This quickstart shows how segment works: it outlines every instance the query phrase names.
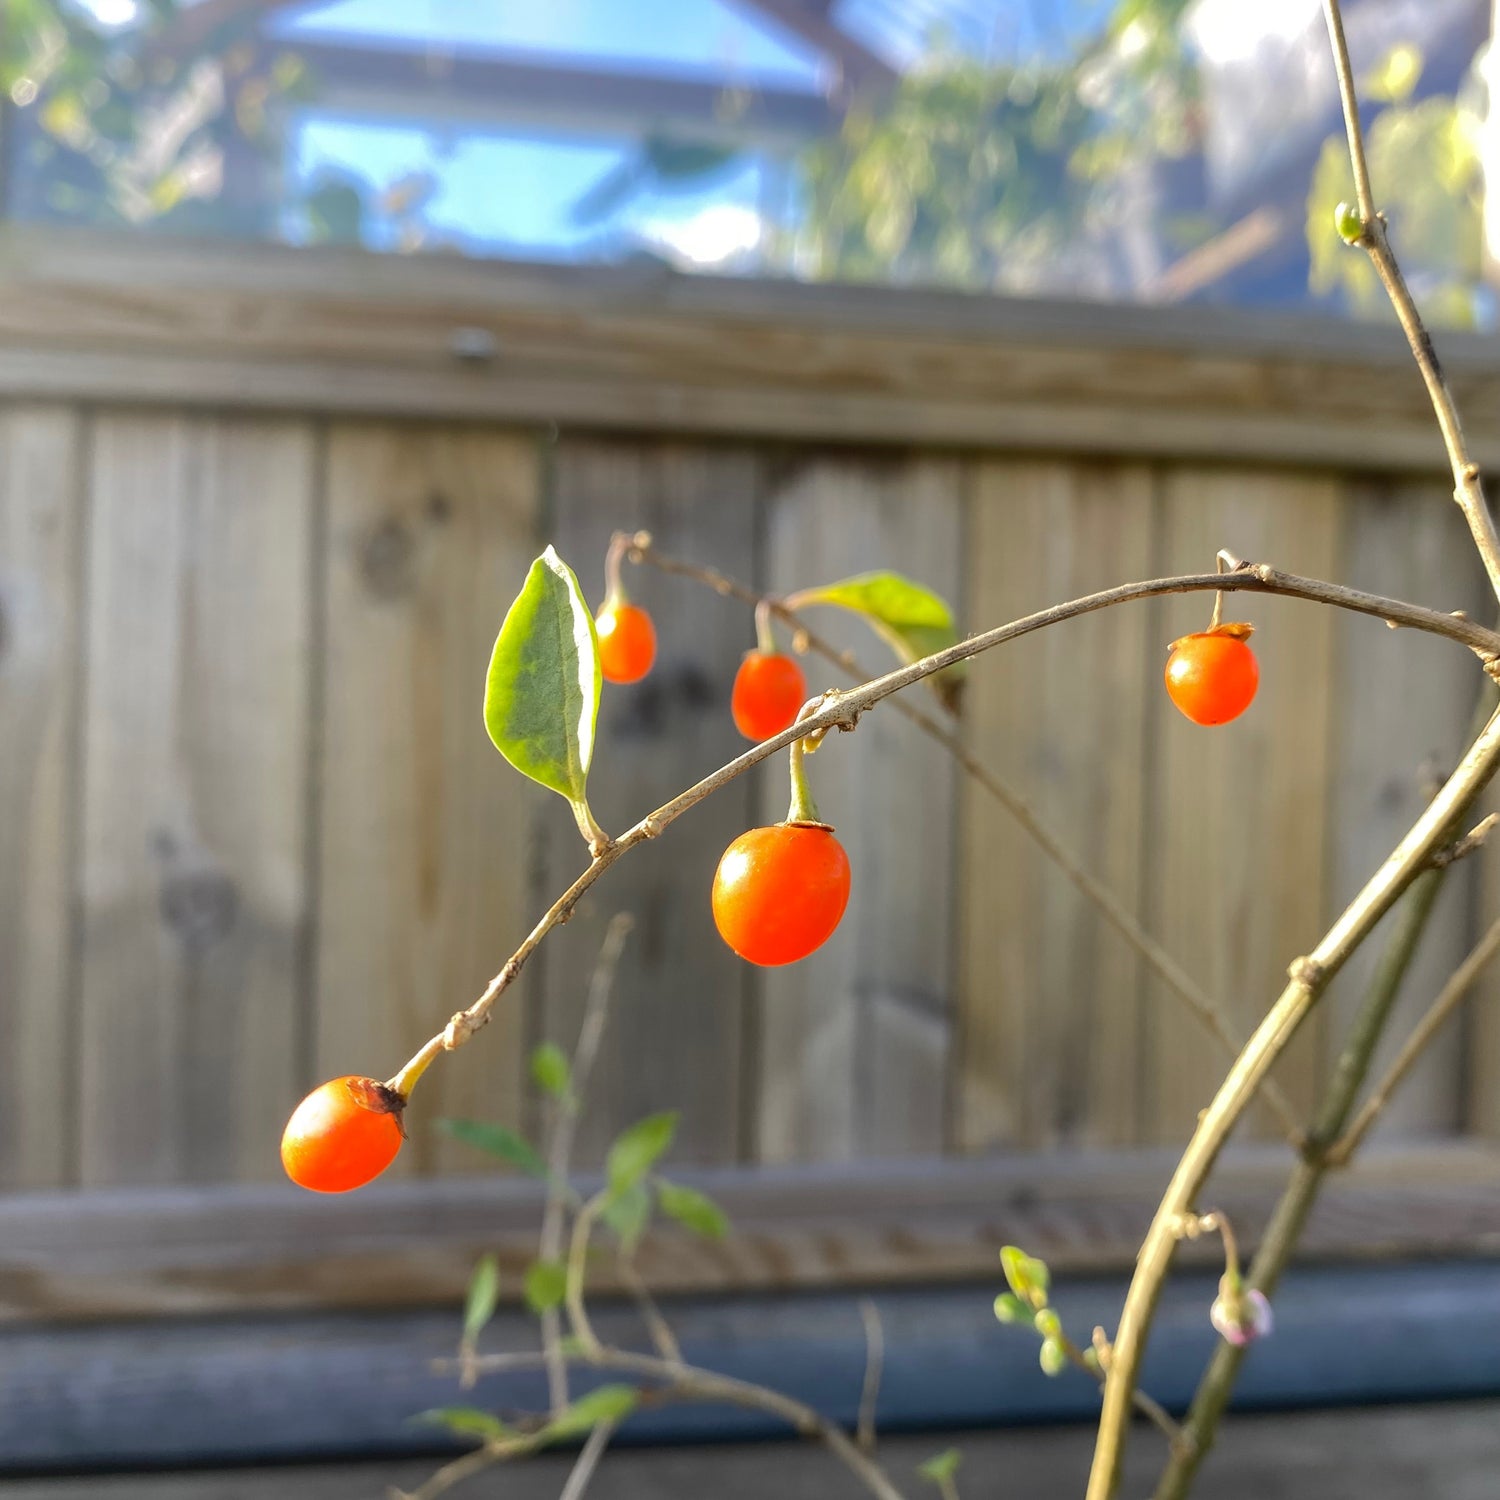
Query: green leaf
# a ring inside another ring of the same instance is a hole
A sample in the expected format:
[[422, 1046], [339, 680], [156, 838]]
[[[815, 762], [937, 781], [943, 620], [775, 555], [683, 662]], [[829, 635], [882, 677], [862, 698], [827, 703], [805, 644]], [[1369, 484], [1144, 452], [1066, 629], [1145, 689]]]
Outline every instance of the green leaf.
[[531, 1309], [539, 1315], [558, 1306], [563, 1302], [566, 1291], [566, 1269], [559, 1261], [536, 1261], [527, 1268], [524, 1280], [524, 1296]]
[[471, 1347], [482, 1330], [492, 1318], [498, 1304], [499, 1288], [498, 1260], [494, 1254], [486, 1254], [476, 1265], [469, 1284], [463, 1322], [463, 1342]]
[[1004, 1246], [1000, 1253], [1001, 1264], [1007, 1281], [1015, 1295], [1034, 1309], [1040, 1309], [1046, 1305], [1051, 1276], [1045, 1263], [1028, 1255], [1016, 1246]]
[[[891, 570], [864, 573], [827, 585], [798, 592], [784, 602], [793, 611], [812, 605], [828, 605], [844, 608], [860, 614], [905, 664], [945, 649], [959, 640], [950, 606], [935, 592]], [[950, 711], [958, 710], [966, 667], [960, 662], [929, 679], [930, 686]]]
[[727, 1233], [729, 1225], [727, 1215], [713, 1200], [695, 1189], [665, 1180], [660, 1180], [656, 1183], [659, 1204], [664, 1213], [690, 1231], [709, 1238], [720, 1239]]
[[951, 1482], [961, 1465], [962, 1455], [958, 1449], [950, 1448], [927, 1460], [919, 1466], [917, 1472], [923, 1477], [937, 1484]]
[[1061, 1343], [1049, 1338], [1040, 1345], [1039, 1361], [1042, 1371], [1049, 1377], [1054, 1377], [1060, 1374], [1066, 1369], [1068, 1362], [1066, 1353]]
[[567, 1098], [571, 1088], [571, 1068], [568, 1058], [559, 1047], [551, 1043], [543, 1043], [534, 1050], [530, 1062], [531, 1073], [534, 1080], [545, 1092], [558, 1099]]
[[626, 1129], [611, 1146], [607, 1157], [606, 1172], [611, 1196], [618, 1197], [637, 1185], [671, 1144], [679, 1118], [677, 1111], [667, 1111], [648, 1116]]
[[499, 1124], [444, 1117], [436, 1122], [438, 1129], [453, 1138], [506, 1162], [533, 1176], [544, 1179], [548, 1176], [546, 1167], [536, 1150], [519, 1134]]
[[642, 1180], [623, 1193], [612, 1199], [605, 1208], [603, 1216], [605, 1222], [616, 1235], [624, 1252], [632, 1255], [649, 1221], [652, 1203], [651, 1194], [648, 1184]]
[[1015, 1293], [1005, 1292], [996, 1297], [994, 1308], [995, 1315], [1002, 1324], [1024, 1324], [1032, 1317], [1031, 1309]]
[[523, 589], [507, 613], [494, 646], [487, 677], [484, 710], [485, 725], [495, 746], [517, 770], [569, 800], [585, 833], [597, 828], [587, 810], [586, 783], [592, 755], [602, 681], [594, 621], [574, 574], [550, 546], [531, 566]]
[[620, 1421], [634, 1410], [639, 1401], [639, 1392], [632, 1386], [621, 1384], [608, 1384], [599, 1387], [576, 1400], [545, 1427], [539, 1435], [539, 1441], [548, 1442], [587, 1433], [603, 1421]]
[[410, 1419], [414, 1422], [441, 1426], [458, 1435], [477, 1437], [487, 1442], [504, 1440], [519, 1437], [518, 1433], [494, 1415], [472, 1407], [451, 1407], [423, 1411]]
[[1054, 1308], [1044, 1307], [1035, 1314], [1034, 1325], [1036, 1331], [1046, 1339], [1061, 1339], [1062, 1333], [1061, 1319]]

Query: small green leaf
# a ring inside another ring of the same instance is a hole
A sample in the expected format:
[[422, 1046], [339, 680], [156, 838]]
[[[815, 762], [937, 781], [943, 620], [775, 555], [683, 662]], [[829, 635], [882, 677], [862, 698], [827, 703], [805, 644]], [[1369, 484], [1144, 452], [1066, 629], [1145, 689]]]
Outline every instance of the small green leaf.
[[484, 709], [485, 726], [500, 753], [520, 772], [568, 799], [586, 836], [598, 830], [587, 810], [586, 783], [592, 755], [602, 682], [594, 620], [573, 573], [550, 545], [531, 567], [521, 593], [509, 609], [496, 640], [487, 675]]
[[635, 1184], [625, 1192], [611, 1199], [604, 1211], [604, 1221], [617, 1237], [623, 1250], [628, 1255], [633, 1253], [649, 1221], [652, 1203], [649, 1185], [643, 1181]]
[[472, 1274], [468, 1289], [463, 1322], [463, 1342], [471, 1348], [479, 1334], [492, 1318], [498, 1304], [499, 1288], [498, 1260], [494, 1254], [487, 1254], [478, 1261]]
[[552, 1043], [543, 1043], [534, 1050], [530, 1062], [531, 1073], [534, 1080], [543, 1090], [555, 1098], [564, 1099], [569, 1094], [571, 1086], [571, 1068], [568, 1058], [559, 1047]]
[[1002, 1293], [995, 1299], [994, 1310], [996, 1318], [1003, 1324], [1024, 1324], [1032, 1317], [1031, 1309], [1017, 1296], [1011, 1292]]
[[494, 1415], [475, 1408], [465, 1407], [451, 1407], [423, 1411], [410, 1419], [414, 1422], [445, 1427], [456, 1435], [477, 1437], [486, 1442], [499, 1441], [519, 1437], [518, 1433]]
[[1345, 201], [1339, 201], [1334, 212], [1334, 220], [1336, 231], [1346, 244], [1353, 245], [1358, 243], [1364, 235], [1364, 224], [1358, 208]]
[[1055, 1310], [1050, 1307], [1045, 1307], [1036, 1313], [1034, 1319], [1034, 1326], [1037, 1332], [1047, 1339], [1060, 1339], [1062, 1332], [1061, 1319]]
[[920, 1475], [936, 1484], [951, 1482], [959, 1469], [962, 1459], [961, 1452], [955, 1448], [950, 1448], [930, 1458], [920, 1465], [917, 1471]]
[[658, 1180], [656, 1185], [660, 1207], [665, 1214], [693, 1232], [708, 1238], [719, 1239], [724, 1237], [729, 1227], [727, 1215], [712, 1199], [694, 1189], [665, 1180]]
[[1016, 1246], [1004, 1246], [1000, 1253], [1001, 1264], [1008, 1283], [1017, 1297], [1035, 1309], [1046, 1307], [1050, 1275], [1045, 1263], [1028, 1255]]
[[600, 1423], [606, 1421], [618, 1422], [631, 1413], [639, 1402], [639, 1392], [632, 1386], [621, 1384], [608, 1384], [599, 1387], [576, 1400], [548, 1424], [539, 1435], [539, 1442], [550, 1442], [587, 1433]]
[[544, 1179], [548, 1176], [546, 1167], [536, 1150], [522, 1137], [508, 1128], [497, 1124], [463, 1119], [446, 1118], [437, 1120], [437, 1128], [451, 1137], [508, 1163], [533, 1176]]
[[[958, 637], [951, 608], [938, 594], [895, 572], [878, 571], [858, 575], [824, 586], [797, 592], [784, 602], [793, 611], [811, 605], [831, 605], [859, 613], [905, 664], [955, 645]], [[927, 680], [949, 711], [958, 711], [966, 665], [959, 663]]]
[[611, 1195], [617, 1198], [641, 1181], [671, 1144], [678, 1121], [677, 1111], [666, 1111], [646, 1117], [625, 1130], [610, 1147], [606, 1165], [607, 1178]]
[[524, 1296], [532, 1311], [539, 1315], [563, 1303], [566, 1291], [566, 1269], [559, 1261], [538, 1261], [531, 1264], [526, 1271], [524, 1281]]
[[1054, 1377], [1060, 1374], [1067, 1367], [1068, 1359], [1063, 1346], [1055, 1340], [1048, 1338], [1040, 1345], [1039, 1358], [1040, 1367], [1047, 1376]]

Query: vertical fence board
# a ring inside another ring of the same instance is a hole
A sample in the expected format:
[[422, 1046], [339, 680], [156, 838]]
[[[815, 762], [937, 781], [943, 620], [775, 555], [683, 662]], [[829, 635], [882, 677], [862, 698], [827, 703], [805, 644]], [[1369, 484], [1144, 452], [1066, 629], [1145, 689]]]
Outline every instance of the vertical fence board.
[[[535, 553], [538, 478], [534, 442], [523, 436], [466, 429], [393, 429], [349, 423], [329, 432], [325, 708], [322, 729], [315, 1052], [319, 1077], [359, 1071], [386, 1077], [484, 987], [531, 925], [528, 834], [534, 789], [497, 755], [482, 725], [482, 696], [493, 639]], [[439, 1137], [432, 1123], [445, 1114], [518, 1123], [525, 994], [531, 977], [523, 974], [472, 1044], [436, 1062], [409, 1117], [410, 1141], [394, 1171], [475, 1170], [482, 1164], [471, 1150]]]
[[[1471, 653], [1418, 632], [1389, 630], [1378, 621], [1339, 613], [1335, 755], [1330, 788], [1332, 908], [1340, 911], [1365, 883], [1422, 811], [1431, 785], [1446, 776], [1459, 757], [1482, 680]], [[1486, 587], [1476, 553], [1450, 493], [1442, 485], [1365, 483], [1352, 485], [1345, 520], [1345, 578], [1362, 589], [1484, 617]], [[1468, 946], [1477, 861], [1466, 861], [1452, 869], [1410, 968], [1373, 1069], [1380, 1073]], [[1384, 1111], [1381, 1132], [1409, 1138], [1454, 1130], [1461, 1115], [1462, 1028], [1454, 1024], [1434, 1044]], [[1396, 918], [1392, 912], [1336, 979], [1325, 1004], [1336, 1037], [1346, 1034]]]
[[[709, 1163], [734, 1161], [742, 1152], [745, 1005], [754, 982], [750, 970], [723, 943], [713, 926], [708, 895], [719, 855], [750, 822], [751, 782], [747, 777], [719, 792], [605, 878], [548, 946], [538, 1032], [570, 1048], [576, 1036], [588, 981], [608, 919], [629, 910], [637, 921], [616, 978], [610, 1025], [578, 1137], [580, 1161], [598, 1160], [616, 1130], [647, 1113], [670, 1107], [682, 1112], [673, 1159]], [[650, 676], [635, 685], [605, 685], [589, 793], [594, 812], [610, 833], [618, 832], [746, 748], [729, 715], [729, 689], [743, 653], [755, 643], [750, 611], [689, 581], [626, 565], [625, 587], [654, 616], [659, 652]], [[594, 606], [602, 599], [604, 553], [614, 530], [647, 528], [663, 552], [714, 565], [748, 580], [756, 553], [758, 461], [745, 449], [564, 438], [555, 457], [555, 537]], [[559, 892], [588, 859], [575, 825], [559, 798], [548, 809], [548, 884]]]
[[261, 1177], [276, 1171], [276, 1137], [296, 1090], [293, 1070], [306, 908], [305, 853], [313, 435], [306, 423], [120, 416], [98, 418], [92, 451], [81, 956], [82, 1177], [86, 1184]]
[[21, 407], [0, 411], [0, 1143], [0, 1188], [60, 1186], [69, 1176], [70, 975], [69, 936], [78, 789], [74, 779], [79, 671], [80, 549], [84, 520], [79, 511], [78, 458], [80, 422], [65, 408]]
[[[944, 1142], [950, 1041], [956, 775], [950, 759], [889, 707], [881, 707], [851, 737], [834, 736], [808, 764], [821, 815], [836, 825], [854, 871], [850, 910], [832, 939], [803, 963], [764, 974], [758, 1154], [765, 1161], [937, 1152]], [[953, 461], [814, 458], [795, 466], [769, 499], [769, 588], [780, 594], [874, 568], [895, 568], [959, 603], [965, 469]], [[888, 666], [888, 653], [861, 623], [832, 610], [819, 610], [816, 627], [876, 671]], [[779, 762], [761, 781], [763, 819], [784, 817], [787, 795], [784, 765]], [[837, 673], [809, 660], [809, 690], [844, 681]], [[924, 690], [913, 701], [940, 715], [935, 699]]]
[[[1333, 611], [1294, 600], [1227, 596], [1225, 619], [1250, 618], [1262, 676], [1258, 697], [1244, 716], [1227, 727], [1205, 728], [1190, 723], [1172, 706], [1156, 677], [1151, 841], [1148, 852], [1148, 921], [1164, 944], [1219, 1003], [1241, 1037], [1247, 1036], [1284, 986], [1287, 964], [1317, 941], [1326, 917], [1326, 838], [1335, 634]], [[1340, 486], [1330, 477], [1183, 468], [1165, 474], [1159, 574], [1208, 570], [1219, 547], [1311, 576], [1339, 578]], [[1177, 1141], [1187, 1134], [1231, 1061], [1159, 983], [1147, 979], [1146, 1138]], [[1309, 1109], [1321, 1078], [1323, 1014], [1307, 1019], [1275, 1075], [1296, 1106]], [[1152, 676], [1160, 672], [1170, 640], [1207, 626], [1212, 594], [1162, 598], [1152, 621], [1162, 649]], [[1273, 1119], [1258, 1111], [1253, 1132], [1275, 1133]]]
[[[965, 780], [961, 803], [961, 1049], [954, 1142], [962, 1149], [1125, 1143], [1135, 1138], [1138, 1111], [1141, 974], [1137, 956], [988, 792]], [[1023, 638], [974, 663], [964, 726], [970, 746], [1026, 797], [1077, 860], [1138, 914], [1143, 835], [1147, 701], [1156, 684], [1148, 680], [1148, 610], [1127, 606]], [[977, 629], [1150, 572], [1154, 481], [1145, 468], [991, 462], [978, 471], [968, 553], [970, 617]]]

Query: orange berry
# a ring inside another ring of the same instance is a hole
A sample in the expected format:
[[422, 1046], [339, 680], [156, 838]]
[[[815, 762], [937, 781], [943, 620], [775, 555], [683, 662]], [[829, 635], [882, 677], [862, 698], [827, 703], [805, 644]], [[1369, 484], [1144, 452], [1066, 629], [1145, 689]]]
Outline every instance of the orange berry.
[[398, 1153], [404, 1136], [400, 1115], [406, 1100], [383, 1084], [366, 1077], [346, 1076], [324, 1083], [305, 1098], [294, 1111], [284, 1131], [281, 1147], [282, 1164], [291, 1180], [310, 1190], [328, 1193], [348, 1191], [369, 1182], [387, 1168]]
[[1250, 634], [1251, 626], [1234, 624], [1183, 637], [1171, 645], [1165, 673], [1166, 687], [1173, 702], [1187, 718], [1206, 727], [1226, 723], [1242, 714], [1256, 695], [1259, 677], [1257, 660], [1244, 638]]
[[643, 609], [627, 602], [605, 604], [596, 619], [601, 668], [604, 678], [612, 683], [625, 684], [640, 681], [649, 671], [656, 655], [656, 638], [654, 626], [648, 613]]
[[790, 727], [807, 696], [803, 672], [795, 659], [782, 653], [753, 650], [745, 654], [734, 681], [731, 705], [733, 719], [740, 732], [751, 741], [763, 741]]
[[796, 962], [819, 948], [836, 929], [848, 902], [851, 879], [849, 858], [827, 825], [784, 823], [750, 830], [734, 841], [722, 857], [713, 882], [712, 905], [716, 925], [725, 942], [743, 959], [764, 967]]

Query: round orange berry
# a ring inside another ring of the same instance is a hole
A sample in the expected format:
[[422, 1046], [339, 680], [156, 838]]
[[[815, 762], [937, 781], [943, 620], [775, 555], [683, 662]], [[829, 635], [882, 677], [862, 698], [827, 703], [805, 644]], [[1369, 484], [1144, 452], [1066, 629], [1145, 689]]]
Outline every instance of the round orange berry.
[[1194, 723], [1207, 726], [1221, 725], [1239, 717], [1251, 703], [1258, 688], [1259, 672], [1256, 657], [1244, 638], [1251, 633], [1248, 625], [1226, 625], [1201, 633], [1185, 636], [1171, 645], [1165, 673], [1166, 688], [1176, 707]]
[[656, 634], [651, 618], [645, 610], [627, 602], [605, 603], [596, 619], [601, 669], [605, 680], [619, 684], [633, 683], [645, 677], [652, 665], [656, 655]]
[[829, 826], [818, 824], [786, 823], [749, 830], [733, 842], [722, 857], [713, 882], [712, 904], [716, 927], [726, 942], [743, 959], [764, 967], [795, 963], [820, 947], [836, 929], [848, 903], [851, 879], [848, 857]]
[[281, 1147], [282, 1164], [291, 1180], [310, 1190], [328, 1193], [348, 1191], [368, 1183], [386, 1169], [398, 1154], [404, 1135], [400, 1116], [406, 1100], [385, 1085], [367, 1077], [346, 1076], [324, 1083], [305, 1098], [294, 1111], [284, 1131]]
[[753, 741], [764, 741], [791, 726], [807, 696], [804, 676], [800, 666], [793, 656], [753, 649], [745, 654], [734, 681], [731, 704], [732, 715], [736, 726], [745, 737]]

